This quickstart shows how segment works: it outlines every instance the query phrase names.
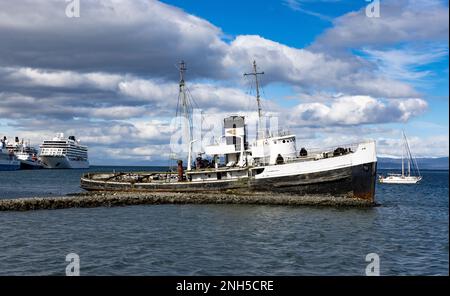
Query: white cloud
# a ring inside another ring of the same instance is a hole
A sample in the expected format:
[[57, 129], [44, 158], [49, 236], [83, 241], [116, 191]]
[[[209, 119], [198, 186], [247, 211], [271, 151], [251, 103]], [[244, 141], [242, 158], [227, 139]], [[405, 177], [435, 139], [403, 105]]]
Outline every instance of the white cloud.
[[[186, 13], [180, 9], [152, 0], [137, 0], [133, 1], [119, 0], [82, 1], [82, 17], [74, 19], [67, 18], [65, 14], [66, 1], [60, 0], [35, 1], [31, 0], [11, 1], [2, 1], [0, 5], [0, 65], [67, 70], [138, 73], [160, 77], [177, 77], [176, 73], [168, 72], [179, 59], [184, 58], [189, 62], [195, 76], [221, 77], [220, 58], [227, 46], [221, 39], [222, 33], [220, 29], [205, 20]], [[202, 59], [197, 59], [200, 54]]]
[[370, 18], [365, 15], [365, 7], [358, 11], [354, 11], [346, 14], [338, 18], [334, 21], [334, 26], [318, 37], [312, 48], [326, 51], [340, 49], [346, 49], [373, 46], [379, 46], [414, 41], [437, 41], [448, 40], [449, 24], [449, 15], [448, 6], [439, 1], [405, 1], [381, 1], [380, 6], [380, 18]]
[[94, 118], [113, 119], [129, 119], [146, 115], [148, 109], [143, 106], [113, 106], [109, 107], [104, 107], [96, 109], [89, 110], [85, 110], [89, 116]]
[[351, 94], [358, 94], [391, 97], [405, 97], [418, 95], [410, 85], [394, 80], [388, 79], [377, 74], [373, 71], [367, 71], [367, 65], [355, 58], [342, 58], [329, 55], [325, 53], [293, 48], [258, 36], [246, 36], [237, 36], [231, 44], [230, 48], [224, 60], [224, 66], [229, 69], [237, 70], [241, 73], [248, 71], [251, 66], [241, 61], [251, 61], [255, 59], [266, 74], [262, 79], [267, 82], [279, 81], [286, 82], [309, 89], [331, 90], [335, 92], [343, 92]]
[[418, 80], [422, 80], [434, 74], [429, 70], [421, 70], [420, 67], [440, 60], [447, 56], [448, 56], [448, 47], [438, 46], [431, 46], [420, 50], [409, 48], [403, 49], [389, 49], [385, 50], [365, 49], [362, 51], [376, 64], [377, 64], [383, 76], [392, 79], [407, 80], [417, 83]]
[[[319, 18], [326, 21], [330, 21], [333, 20], [329, 17], [323, 14], [307, 9], [305, 9], [303, 3], [301, 3], [305, 1], [295, 0], [283, 0], [283, 4], [295, 11], [296, 11]], [[328, 1], [322, 1], [325, 2], [330, 2]]]
[[155, 81], [139, 79], [131, 79], [127, 80], [118, 82], [118, 89], [121, 94], [132, 97], [148, 100], [152, 98], [159, 101], [162, 100], [166, 100], [170, 98], [174, 101], [177, 96], [177, 89], [175, 84], [159, 83]]
[[[408, 136], [408, 141], [412, 154], [416, 157], [443, 157], [449, 155], [449, 139], [448, 135], [436, 135], [420, 137], [414, 136]], [[400, 134], [395, 138], [380, 138], [377, 142], [377, 152], [380, 156], [389, 157], [401, 157], [403, 141]]]
[[330, 104], [320, 103], [310, 103], [300, 104], [291, 110], [290, 116], [292, 125], [303, 126], [322, 126], [345, 125], [354, 125], [396, 122], [406, 122], [411, 118], [421, 114], [427, 109], [427, 104], [424, 100], [416, 98], [391, 100], [386, 102], [367, 96], [343, 96], [333, 99]]
[[[178, 86], [176, 82], [164, 81], [156, 79], [144, 79], [131, 75], [122, 75], [97, 72], [91, 73], [80, 73], [73, 71], [45, 70], [30, 68], [0, 68], [0, 83], [3, 78], [10, 85], [22, 86], [21, 90], [24, 91], [23, 86], [33, 90], [50, 87], [60, 89], [67, 94], [52, 98], [52, 105], [65, 104], [73, 104], [75, 116], [90, 116], [104, 118], [119, 118], [134, 117], [142, 115], [149, 110], [144, 108], [145, 104], [157, 104], [159, 109], [166, 108], [176, 109], [178, 94]], [[254, 102], [255, 98], [236, 88], [226, 87], [209, 83], [188, 83], [189, 90], [198, 107], [204, 109], [213, 108], [217, 110], [236, 110], [248, 107], [249, 102]], [[73, 100], [79, 95], [71, 89], [83, 89], [93, 93], [103, 92], [106, 98], [98, 101], [92, 100]], [[48, 96], [41, 99], [33, 99], [33, 103], [37, 100], [48, 100]], [[28, 97], [23, 103], [28, 103], [32, 97]], [[21, 110], [28, 116], [27, 110]], [[66, 96], [73, 96], [70, 100]], [[86, 103], [90, 106], [85, 108]]]
[[47, 87], [66, 88], [93, 87], [104, 90], [114, 90], [116, 87], [119, 80], [123, 79], [120, 75], [96, 72], [84, 74], [72, 71], [50, 70], [46, 70], [27, 67], [5, 67], [0, 69], [0, 74], [11, 83], [20, 83], [21, 85]]
[[[39, 1], [22, 0], [3, 3], [0, 10], [0, 42], [5, 45], [0, 48], [0, 65], [11, 67], [20, 67], [22, 72], [15, 75], [26, 76], [29, 82], [39, 79], [41, 84], [56, 87], [60, 86], [99, 85], [106, 89], [116, 86], [116, 73], [128, 73], [132, 75], [175, 79], [174, 63], [183, 58], [187, 60], [190, 78], [200, 77], [238, 80], [242, 73], [249, 71], [252, 60], [256, 59], [266, 73], [265, 82], [281, 81], [307, 88], [361, 95], [405, 97], [417, 95], [412, 87], [401, 82], [381, 76], [372, 70], [370, 65], [358, 58], [337, 56], [330, 50], [319, 52], [291, 47], [257, 36], [245, 35], [236, 37], [229, 45], [222, 40], [222, 32], [219, 28], [204, 20], [186, 13], [179, 9], [153, 0], [122, 1], [89, 1], [83, 4], [83, 16], [76, 20], [68, 19], [64, 13], [65, 1]], [[73, 72], [91, 73], [89, 77], [76, 76]], [[37, 69], [60, 69], [58, 73]], [[22, 45], [24, 40], [28, 40], [26, 49]], [[143, 93], [146, 85], [141, 85]], [[112, 73], [108, 78], [105, 73]]]

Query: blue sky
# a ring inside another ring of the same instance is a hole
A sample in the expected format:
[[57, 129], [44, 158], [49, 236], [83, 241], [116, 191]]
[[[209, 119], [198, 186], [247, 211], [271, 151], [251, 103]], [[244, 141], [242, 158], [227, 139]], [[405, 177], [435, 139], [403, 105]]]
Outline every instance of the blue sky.
[[[222, 29], [226, 35], [236, 36], [244, 34], [257, 35], [294, 47], [300, 48], [307, 47], [313, 43], [317, 37], [327, 29], [332, 28], [334, 19], [347, 13], [365, 8], [369, 3], [361, 0], [355, 1], [324, 0], [310, 1], [306, 0], [278, 1], [235, 1], [218, 2], [212, 1], [199, 3], [199, 1], [165, 0], [164, 2], [182, 8], [188, 12], [200, 17], [207, 19]], [[423, 137], [429, 135], [439, 135], [446, 131], [448, 133], [449, 115], [448, 111], [449, 105], [448, 46], [441, 49], [447, 53], [425, 64], [409, 68], [411, 72], [417, 71], [430, 73], [418, 81], [405, 79], [426, 97], [430, 108], [422, 115], [410, 120], [409, 123], [391, 124], [389, 128], [406, 130], [408, 134]], [[289, 87], [277, 85], [275, 86], [268, 86], [266, 91], [273, 98], [288, 96], [290, 92]], [[389, 48], [396, 48], [400, 49], [406, 46], [422, 46], [418, 51], [426, 53], [430, 47], [413, 40], [407, 43], [392, 44]], [[288, 107], [294, 103], [291, 101], [279, 101], [282, 105]], [[383, 0], [379, 9], [383, 10]], [[448, 1], [443, 1], [442, 3], [448, 6]], [[427, 128], [428, 124], [435, 128]]]
[[255, 117], [256, 102], [242, 74], [251, 70], [252, 61], [257, 60], [259, 67], [266, 73], [263, 78], [263, 105], [265, 114], [279, 117], [280, 123], [298, 135], [299, 146], [324, 147], [370, 139], [376, 139], [379, 156], [399, 156], [400, 135], [402, 128], [407, 132], [414, 153], [420, 157], [448, 156], [449, 147], [448, 24], [448, 1], [420, 0], [380, 1], [380, 18], [369, 18], [365, 12], [367, 1], [311, 0], [232, 1], [140, 0], [129, 1], [81, 0], [80, 18], [68, 18], [65, 12], [67, 3], [63, 0], [36, 0], [0, 1], [0, 117], [0, 133], [11, 138], [15, 136], [31, 140], [35, 145], [58, 132], [74, 134], [89, 146], [91, 162], [95, 164], [166, 164], [171, 136], [170, 123], [176, 109], [178, 73], [174, 65], [183, 58], [188, 64], [187, 81], [193, 96], [205, 113], [223, 116], [232, 113]]
[[[284, 1], [276, 0], [260, 2], [255, 0], [245, 1], [232, 0], [228, 1], [211, 1], [203, 2], [192, 0], [164, 0], [163, 2], [179, 7], [194, 15], [204, 18], [222, 29], [225, 35], [259, 35], [265, 38], [290, 46], [300, 48], [307, 47], [313, 43], [318, 36], [328, 29], [333, 27], [333, 19], [353, 11], [364, 9], [369, 2], [359, 0], [355, 1], [323, 0], [300, 0]], [[420, 81], [408, 81], [429, 99], [430, 109], [424, 115], [413, 120], [423, 120], [442, 125], [448, 125], [449, 114], [448, 109], [449, 80], [448, 71], [449, 67], [448, 52], [448, 46], [444, 47], [446, 54], [421, 66], [410, 68], [411, 71], [431, 72]], [[426, 52], [430, 48], [420, 42], [415, 43], [413, 40], [407, 43], [392, 44], [389, 48], [402, 48], [409, 45], [423, 46], [418, 52]], [[283, 96], [289, 93], [288, 88], [279, 86], [269, 87], [271, 96]], [[311, 15], [307, 12], [316, 13], [325, 17]], [[408, 126], [401, 123], [400, 128], [408, 128]], [[448, 1], [442, 1], [442, 3], [448, 6]], [[379, 9], [383, 10], [383, 0]], [[448, 42], [443, 40], [442, 47]], [[300, 11], [296, 6], [307, 11]]]
[[[255, 0], [243, 1], [234, 0], [228, 1], [218, 1], [172, 0], [163, 2], [182, 8], [188, 12], [208, 20], [222, 29], [225, 33], [232, 36], [248, 34], [254, 35], [255, 34], [290, 46], [299, 47], [304, 47], [313, 42], [315, 38], [327, 28], [332, 26], [331, 20], [350, 11], [357, 10], [366, 5], [365, 1], [285, 1], [281, 0], [263, 1], [265, 2]], [[330, 18], [330, 20], [325, 20], [313, 15], [296, 10], [292, 3], [298, 3], [299, 7], [318, 13]]]

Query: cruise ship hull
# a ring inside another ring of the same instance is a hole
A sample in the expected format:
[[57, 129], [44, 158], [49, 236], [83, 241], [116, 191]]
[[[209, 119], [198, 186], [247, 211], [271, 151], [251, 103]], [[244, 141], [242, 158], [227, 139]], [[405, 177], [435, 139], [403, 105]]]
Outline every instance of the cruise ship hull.
[[20, 168], [20, 162], [12, 155], [10, 153], [6, 153], [0, 149], [0, 171], [10, 171], [19, 170]]
[[42, 164], [36, 161], [20, 160], [20, 169], [23, 170], [32, 170], [43, 169], [44, 167]]
[[71, 160], [65, 156], [41, 156], [40, 159], [45, 168], [54, 169], [85, 169], [89, 168], [89, 162], [87, 161], [77, 161]]

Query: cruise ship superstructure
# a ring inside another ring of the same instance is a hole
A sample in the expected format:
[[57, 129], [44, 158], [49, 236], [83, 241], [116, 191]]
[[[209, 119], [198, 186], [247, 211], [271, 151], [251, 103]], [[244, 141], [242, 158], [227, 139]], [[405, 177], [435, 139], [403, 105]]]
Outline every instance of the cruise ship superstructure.
[[59, 133], [52, 140], [44, 140], [40, 147], [39, 159], [46, 168], [55, 169], [84, 169], [89, 168], [88, 151], [88, 147], [80, 144], [80, 141], [75, 138], [75, 136], [70, 136], [66, 138], [63, 133]]
[[12, 171], [19, 170], [20, 168], [20, 162], [15, 156], [13, 151], [7, 149], [7, 142], [8, 144], [6, 137], [5, 137], [1, 139], [0, 140], [0, 171]]
[[15, 157], [20, 161], [20, 169], [25, 170], [42, 169], [43, 165], [38, 158], [38, 151], [35, 147], [31, 146], [30, 141], [26, 142], [22, 139], [20, 142], [19, 137], [15, 137], [15, 142], [8, 142], [6, 147], [10, 152], [14, 153]]

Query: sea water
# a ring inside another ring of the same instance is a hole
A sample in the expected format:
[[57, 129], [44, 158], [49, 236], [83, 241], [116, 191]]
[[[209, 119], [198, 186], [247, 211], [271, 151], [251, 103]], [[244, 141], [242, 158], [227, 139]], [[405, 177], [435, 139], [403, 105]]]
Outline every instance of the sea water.
[[[244, 205], [154, 205], [107, 208], [79, 208], [22, 212], [0, 212], [0, 275], [64, 275], [67, 266], [66, 255], [73, 252], [80, 257], [80, 275], [365, 275], [367, 254], [374, 253], [378, 255], [381, 275], [448, 275], [449, 262], [448, 219], [448, 171], [423, 171], [423, 182], [417, 185], [399, 185], [377, 184], [376, 197], [381, 206], [367, 209], [350, 208]], [[82, 170], [40, 170], [34, 171], [0, 172], [0, 198], [13, 198], [35, 196], [57, 196], [81, 191], [79, 181]], [[91, 171], [159, 171], [163, 168], [92, 167]]]

